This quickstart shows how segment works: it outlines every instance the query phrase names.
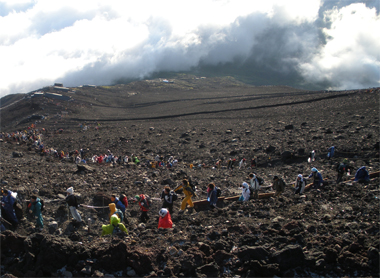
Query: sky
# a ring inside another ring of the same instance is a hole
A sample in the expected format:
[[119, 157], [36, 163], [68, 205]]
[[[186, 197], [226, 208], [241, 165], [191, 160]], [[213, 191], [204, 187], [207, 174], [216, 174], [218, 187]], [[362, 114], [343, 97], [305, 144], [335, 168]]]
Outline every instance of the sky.
[[286, 76], [292, 74], [306, 84], [317, 84], [326, 89], [338, 90], [380, 87], [380, 18], [379, 14], [380, 0], [359, 1], [341, 0], [184, 0], [141, 0], [137, 1], [121, 0], [98, 1], [94, 0], [0, 0], [0, 97], [10, 94], [25, 93], [59, 82], [69, 87], [86, 84], [101, 85], [110, 85], [121, 79], [147, 79], [154, 73], [165, 71], [186, 71], [202, 66], [227, 66], [258, 70], [264, 75], [276, 74]]

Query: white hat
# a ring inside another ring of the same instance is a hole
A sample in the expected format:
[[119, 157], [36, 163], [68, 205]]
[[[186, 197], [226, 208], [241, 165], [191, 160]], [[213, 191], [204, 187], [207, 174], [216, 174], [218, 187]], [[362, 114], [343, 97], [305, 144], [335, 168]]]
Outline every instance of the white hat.
[[73, 194], [74, 190], [73, 191], [73, 187], [71, 187], [67, 189], [67, 192], [71, 194]]
[[242, 185], [242, 187], [247, 188], [250, 186], [245, 182], [243, 182]]
[[165, 217], [167, 215], [168, 211], [167, 209], [163, 208], [159, 211], [159, 215], [162, 217]]
[[302, 179], [304, 177], [300, 174], [298, 174], [298, 177]]

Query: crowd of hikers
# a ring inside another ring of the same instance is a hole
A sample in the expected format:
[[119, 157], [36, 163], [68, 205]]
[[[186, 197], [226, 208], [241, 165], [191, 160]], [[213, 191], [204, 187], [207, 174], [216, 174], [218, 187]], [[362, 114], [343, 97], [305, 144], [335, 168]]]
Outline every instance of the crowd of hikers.
[[[141, 166], [141, 161], [136, 155], [126, 156], [114, 156], [109, 149], [106, 154], [100, 155], [87, 156], [84, 150], [69, 152], [57, 151], [44, 145], [42, 140], [45, 129], [37, 129], [33, 125], [26, 130], [9, 133], [0, 133], [0, 139], [13, 140], [17, 142], [30, 142], [42, 155], [53, 155], [62, 159], [69, 157], [74, 157], [74, 163], [86, 163], [90, 161], [97, 164], [112, 163], [112, 165], [133, 163]], [[181, 192], [185, 195], [181, 203], [179, 213], [183, 213], [188, 208], [193, 212], [194, 204], [192, 198], [197, 196], [195, 187], [192, 182], [190, 177], [186, 177], [174, 190], [168, 186], [164, 187], [160, 196], [162, 206], [158, 213], [159, 219], [157, 228], [172, 228], [173, 224], [172, 219], [174, 202], [178, 200], [177, 192]], [[128, 206], [128, 200], [126, 195], [122, 194], [119, 199], [115, 194], [110, 197], [111, 202], [108, 206], [110, 211], [109, 218], [109, 224], [103, 225], [101, 235], [113, 234], [117, 232], [128, 234], [128, 230], [123, 223], [125, 219], [125, 213]], [[5, 229], [3, 222], [8, 224], [15, 230], [19, 221], [16, 215], [15, 208], [17, 201], [17, 194], [8, 189], [3, 188], [1, 203], [1, 231]], [[244, 202], [259, 198], [259, 193], [265, 181], [252, 171], [241, 185], [241, 195], [238, 200]], [[294, 194], [303, 194], [308, 180], [312, 181], [311, 188], [319, 190], [324, 183], [322, 175], [314, 166], [306, 179], [301, 173], [297, 175], [294, 184]], [[44, 227], [42, 213], [45, 205], [40, 197], [32, 195], [28, 204], [28, 212], [36, 218], [36, 229], [41, 231]], [[74, 192], [74, 187], [69, 187], [66, 191], [67, 195], [65, 199], [74, 223], [82, 223], [82, 219], [77, 210], [80, 206]], [[139, 205], [141, 213], [139, 222], [146, 223], [149, 219], [149, 215], [152, 199], [146, 194], [140, 194], [131, 199]], [[165, 161], [163, 156], [157, 155], [152, 161], [146, 160], [143, 165], [150, 168], [169, 168], [178, 166], [178, 160], [171, 156]], [[210, 209], [216, 208], [218, 199], [223, 192], [213, 182], [207, 185], [207, 199]], [[256, 158], [252, 158], [248, 166], [245, 157], [240, 160], [230, 158], [226, 162], [226, 169], [231, 170], [237, 167], [244, 169], [249, 167], [253, 170], [257, 165]], [[355, 170], [349, 164], [348, 159], [344, 159], [335, 166], [337, 174], [336, 183], [342, 182], [344, 176]], [[279, 197], [287, 187], [285, 182], [280, 176], [275, 176], [270, 186], [274, 191], [273, 197]], [[369, 174], [365, 166], [356, 170], [354, 182], [369, 183]], [[335, 152], [335, 146], [328, 148], [327, 159], [331, 159]], [[315, 151], [313, 150], [309, 153], [308, 162], [315, 162]], [[213, 167], [220, 168], [223, 163], [219, 158]], [[192, 169], [194, 165], [190, 164], [188, 168]], [[206, 167], [203, 163], [197, 167]]]

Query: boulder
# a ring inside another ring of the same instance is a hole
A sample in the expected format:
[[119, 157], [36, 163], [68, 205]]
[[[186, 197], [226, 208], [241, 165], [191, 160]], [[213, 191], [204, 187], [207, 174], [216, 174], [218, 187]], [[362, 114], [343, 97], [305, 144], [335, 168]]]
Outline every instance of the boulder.
[[303, 265], [305, 261], [305, 256], [301, 247], [297, 245], [288, 245], [283, 249], [274, 253], [273, 256], [274, 261], [278, 263], [280, 267], [281, 270], [284, 270], [297, 267]]
[[269, 252], [267, 250], [260, 246], [256, 246], [252, 247], [248, 246], [249, 247], [244, 246], [238, 251], [237, 255], [239, 258], [240, 259], [244, 261], [255, 260], [264, 260], [269, 254]]
[[12, 157], [14, 158], [18, 158], [23, 157], [23, 153], [21, 152], [14, 151], [13, 153], [12, 151]]

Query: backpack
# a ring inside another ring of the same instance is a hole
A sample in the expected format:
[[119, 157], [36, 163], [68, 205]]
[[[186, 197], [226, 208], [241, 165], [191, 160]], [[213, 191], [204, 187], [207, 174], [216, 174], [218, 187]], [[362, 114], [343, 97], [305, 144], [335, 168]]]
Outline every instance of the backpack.
[[192, 182], [191, 177], [189, 177], [188, 180], [189, 185], [193, 192], [197, 191], [196, 190], [195, 186]]
[[345, 169], [345, 165], [346, 166], [344, 163], [340, 163], [337, 170], [339, 174], [340, 173], [344, 173]]
[[114, 228], [112, 232], [113, 236], [115, 234], [121, 234], [122, 232], [119, 227], [119, 225], [115, 226], [113, 226]]
[[172, 201], [176, 201], [178, 199], [178, 195], [173, 191], [170, 193], [172, 196]]
[[257, 180], [259, 184], [259, 185], [263, 185], [264, 183], [264, 179], [257, 176], [256, 175]]
[[44, 211], [44, 202], [40, 197], [41, 208], [41, 212]]
[[149, 195], [145, 195], [146, 202], [148, 207], [150, 207], [152, 203], [152, 201]]
[[217, 196], [218, 197], [220, 197], [222, 193], [221, 189], [217, 187], [216, 186]]

